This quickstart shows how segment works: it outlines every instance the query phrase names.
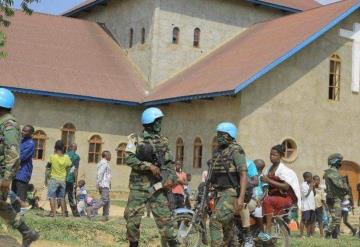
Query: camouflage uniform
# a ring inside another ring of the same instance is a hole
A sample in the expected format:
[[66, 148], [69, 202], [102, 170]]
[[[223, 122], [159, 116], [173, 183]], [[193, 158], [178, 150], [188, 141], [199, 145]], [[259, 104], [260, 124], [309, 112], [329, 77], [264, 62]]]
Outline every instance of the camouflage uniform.
[[330, 217], [330, 223], [328, 228], [328, 232], [336, 236], [339, 232], [341, 220], [341, 202], [346, 194], [348, 190], [347, 186], [344, 182], [338, 171], [339, 170], [334, 167], [325, 170], [324, 178], [326, 186], [326, 202], [329, 209]]
[[171, 212], [165, 190], [162, 189], [152, 194], [149, 191], [157, 179], [150, 170], [151, 163], [146, 161], [141, 161], [136, 155], [139, 145], [144, 143], [151, 144], [154, 150], [158, 150], [160, 149], [164, 151], [165, 165], [161, 170], [167, 170], [169, 177], [174, 183], [176, 180], [176, 173], [172, 155], [168, 147], [168, 142], [167, 138], [157, 134], [152, 134], [144, 130], [140, 136], [132, 135], [129, 138], [129, 142], [126, 149], [126, 164], [132, 168], [129, 181], [130, 192], [126, 209], [125, 208], [124, 216], [127, 222], [127, 237], [130, 242], [138, 242], [140, 238], [140, 230], [139, 230], [142, 217], [144, 214], [146, 202], [150, 204], [149, 205], [160, 233], [163, 242], [174, 240], [176, 239], [173, 226], [170, 222], [171, 218]]
[[[0, 182], [5, 179], [11, 181], [15, 175], [20, 166], [19, 159], [20, 131], [19, 126], [15, 118], [10, 114], [4, 114], [0, 119]], [[22, 222], [21, 218], [16, 213], [10, 204], [6, 202], [7, 200], [7, 193], [1, 193], [0, 200], [0, 216], [15, 228], [18, 228]]]
[[210, 219], [210, 226], [211, 246], [215, 247], [222, 246], [231, 246], [231, 242], [233, 238], [235, 205], [237, 200], [238, 194], [236, 188], [230, 180], [225, 167], [227, 167], [229, 174], [233, 177], [232, 181], [236, 182], [236, 187], [239, 187], [239, 173], [247, 170], [245, 154], [241, 146], [235, 143], [229, 144], [229, 146], [222, 150], [214, 151], [213, 158], [209, 161], [209, 165], [213, 166], [213, 172], [210, 181], [215, 190], [215, 208]]

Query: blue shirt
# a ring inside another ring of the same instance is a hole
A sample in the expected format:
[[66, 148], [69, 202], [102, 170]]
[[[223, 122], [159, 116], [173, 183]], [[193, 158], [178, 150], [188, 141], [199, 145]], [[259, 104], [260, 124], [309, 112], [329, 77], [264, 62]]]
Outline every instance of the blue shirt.
[[248, 178], [253, 178], [254, 176], [258, 176], [258, 172], [255, 164], [252, 160], [246, 160], [247, 166], [247, 174]]
[[30, 181], [32, 173], [33, 168], [32, 159], [33, 156], [35, 151], [35, 144], [31, 137], [26, 139], [22, 139], [20, 146], [20, 168], [17, 172], [15, 178], [15, 179], [26, 183]]

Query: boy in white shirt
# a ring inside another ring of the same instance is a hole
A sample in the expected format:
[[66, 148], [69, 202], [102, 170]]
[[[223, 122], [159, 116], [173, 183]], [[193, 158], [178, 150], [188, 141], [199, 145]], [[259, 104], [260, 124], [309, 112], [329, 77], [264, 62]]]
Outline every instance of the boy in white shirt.
[[109, 216], [110, 200], [109, 194], [111, 187], [111, 171], [109, 161], [110, 163], [111, 157], [111, 153], [108, 151], [103, 151], [102, 153], [102, 157], [101, 161], [97, 164], [97, 178], [96, 187], [99, 191], [101, 197], [94, 206], [90, 207], [89, 206], [86, 210], [88, 218], [91, 219], [94, 215], [95, 211], [96, 211], [102, 207], [103, 207], [103, 218], [104, 222], [109, 220]]
[[[305, 172], [303, 175], [304, 181], [301, 185], [300, 187], [301, 191], [301, 196], [302, 198], [301, 203], [302, 217], [301, 221], [302, 225], [306, 227], [307, 235], [308, 237], [312, 235], [313, 224], [315, 223], [315, 203], [314, 184], [312, 174], [309, 172]], [[301, 229], [301, 235], [303, 235], [303, 229]]]

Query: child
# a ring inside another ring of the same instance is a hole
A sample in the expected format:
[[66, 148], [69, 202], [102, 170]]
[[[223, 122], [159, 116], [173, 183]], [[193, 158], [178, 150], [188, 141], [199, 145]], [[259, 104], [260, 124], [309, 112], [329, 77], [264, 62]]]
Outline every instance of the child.
[[190, 199], [191, 195], [191, 189], [189, 183], [190, 183], [192, 178], [190, 173], [188, 173], [186, 174], [187, 178], [187, 183], [188, 184], [184, 185], [185, 198], [185, 206], [186, 208], [191, 209], [191, 203]]
[[50, 155], [47, 167], [46, 173], [48, 177], [48, 196], [50, 203], [51, 211], [49, 215], [51, 217], [56, 217], [57, 199], [60, 199], [60, 204], [63, 218], [65, 215], [66, 210], [65, 205], [65, 180], [68, 170], [72, 163], [68, 155], [64, 155], [65, 147], [63, 141], [59, 140], [55, 142], [54, 154]]
[[352, 206], [350, 200], [349, 201], [348, 197], [344, 197], [346, 198], [341, 202], [342, 212], [343, 223], [350, 229], [354, 237], [356, 235], [357, 229], [356, 229], [348, 222], [348, 218], [349, 210], [351, 210]]
[[29, 184], [28, 186], [27, 197], [27, 202], [31, 205], [31, 209], [39, 209], [43, 210], [44, 209], [40, 207], [39, 204], [40, 199], [38, 195], [37, 197], [37, 190], [35, 189], [33, 184]]
[[[326, 204], [325, 190], [324, 189], [320, 187], [320, 177], [317, 175], [315, 175], [314, 177], [313, 175], [315, 194], [315, 220], [318, 224], [320, 232], [321, 237], [325, 236], [324, 235], [323, 224], [323, 212], [326, 207], [327, 207]], [[312, 229], [312, 233], [314, 233], [315, 228], [315, 224], [314, 223], [314, 228]]]
[[[255, 216], [257, 224], [258, 224], [260, 231], [264, 231], [263, 222], [263, 218], [261, 202], [264, 197], [266, 194], [266, 188], [267, 184], [266, 184], [261, 181], [260, 180], [258, 184], [254, 189], [252, 198], [248, 204], [249, 210], [254, 212], [253, 213], [254, 217]], [[259, 177], [262, 173], [265, 167], [265, 163], [262, 159], [258, 159], [254, 161]]]
[[110, 198], [109, 194], [111, 187], [111, 167], [110, 169], [111, 153], [106, 150], [102, 152], [102, 158], [99, 163], [98, 161], [97, 168], [97, 179], [96, 186], [100, 193], [101, 197], [94, 206], [87, 207], [86, 210], [87, 215], [88, 219], [90, 219], [95, 215], [95, 211], [96, 211], [102, 207], [103, 207], [103, 221], [108, 221], [109, 219]]
[[78, 204], [77, 205], [77, 209], [80, 216], [85, 216], [85, 211], [87, 199], [87, 191], [85, 187], [85, 182], [84, 180], [80, 180], [78, 181], [79, 193], [77, 195]]
[[309, 238], [312, 234], [313, 224], [314, 224], [315, 218], [315, 206], [314, 185], [312, 175], [310, 172], [305, 172], [303, 175], [304, 181], [301, 185], [300, 190], [301, 188], [301, 195], [302, 199], [301, 202], [302, 216], [300, 229], [301, 233], [301, 237], [303, 234], [303, 230], [304, 226], [306, 227], [307, 235]]

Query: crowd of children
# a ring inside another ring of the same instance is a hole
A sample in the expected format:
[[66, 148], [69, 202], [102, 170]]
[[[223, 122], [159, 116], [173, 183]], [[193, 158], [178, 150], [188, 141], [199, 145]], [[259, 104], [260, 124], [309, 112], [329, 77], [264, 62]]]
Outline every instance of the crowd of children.
[[[324, 235], [324, 229], [327, 225], [329, 220], [329, 213], [328, 208], [326, 204], [326, 196], [324, 187], [321, 186], [320, 182], [320, 178], [317, 174], [313, 176], [310, 172], [304, 172], [303, 175], [304, 182], [301, 185], [301, 216], [300, 231], [300, 235], [302, 238], [304, 234], [304, 230], [306, 230], [306, 236], [309, 237], [313, 236], [316, 228], [318, 226], [321, 237], [325, 236]], [[353, 206], [347, 195], [341, 204], [342, 208], [342, 215], [343, 223], [350, 229], [353, 236], [359, 231], [351, 225], [348, 221], [348, 216], [349, 210], [351, 210]], [[297, 222], [296, 218], [292, 219]]]

